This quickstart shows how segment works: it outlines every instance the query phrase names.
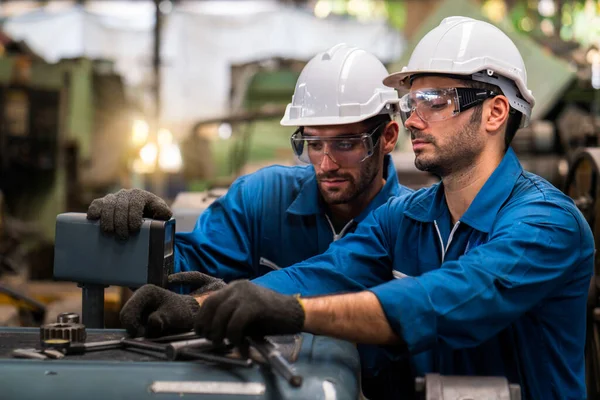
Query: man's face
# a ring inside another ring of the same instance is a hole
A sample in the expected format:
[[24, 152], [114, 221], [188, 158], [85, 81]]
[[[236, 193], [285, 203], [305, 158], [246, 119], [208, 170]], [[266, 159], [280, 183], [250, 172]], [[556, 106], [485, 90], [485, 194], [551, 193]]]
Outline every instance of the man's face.
[[[355, 162], [349, 165], [339, 160], [334, 161], [335, 155], [331, 156], [324, 154], [319, 162], [312, 162], [315, 170], [319, 189], [325, 202], [330, 205], [350, 203], [362, 194], [368, 192], [382, 166], [382, 152], [378, 141], [375, 145], [373, 155], [360, 162]], [[303, 135], [307, 137], [316, 136], [326, 138], [338, 138], [344, 136], [362, 134], [375, 127], [367, 127], [360, 123], [353, 124], [317, 127], [304, 127]], [[323, 153], [329, 153], [327, 145]]]
[[[481, 112], [476, 108], [466, 110], [451, 118], [441, 121], [430, 122], [424, 121], [414, 111], [405, 123], [406, 129], [410, 132], [415, 158], [415, 166], [420, 170], [430, 172], [439, 176], [443, 177], [472, 165], [485, 147], [485, 135], [480, 131], [481, 119]], [[416, 77], [411, 86], [411, 91], [429, 88], [441, 89], [446, 88], [465, 87], [463, 82], [451, 78], [434, 76]]]

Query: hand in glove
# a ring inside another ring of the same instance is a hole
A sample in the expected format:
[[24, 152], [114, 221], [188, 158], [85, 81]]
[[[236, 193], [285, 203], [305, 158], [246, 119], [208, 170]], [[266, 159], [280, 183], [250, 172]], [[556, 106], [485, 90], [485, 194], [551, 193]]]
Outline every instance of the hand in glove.
[[191, 285], [196, 290], [189, 295], [181, 295], [151, 284], [145, 285], [138, 289], [124, 306], [120, 313], [120, 320], [122, 325], [127, 331], [130, 336], [137, 336], [156, 337], [189, 331], [193, 328], [194, 318], [199, 309], [199, 305], [193, 296], [219, 289], [227, 285], [221, 280], [196, 271], [172, 274], [168, 277], [169, 283], [175, 284], [180, 283]]
[[298, 298], [280, 294], [252, 283], [246, 280], [239, 280], [231, 283], [205, 300], [196, 316], [195, 331], [213, 341], [219, 342], [226, 338], [237, 345], [244, 345], [243, 339], [247, 336], [259, 336], [283, 334], [293, 334], [302, 331], [306, 314]]
[[101, 198], [93, 200], [88, 209], [87, 214], [87, 218], [91, 220], [100, 220], [100, 225], [103, 232], [108, 233], [115, 233], [118, 239], [126, 240], [130, 235], [139, 231], [144, 218], [163, 220], [171, 219], [172, 213], [164, 200], [149, 192], [139, 189], [122, 189], [114, 194], [109, 194]]
[[168, 280], [169, 284], [177, 284], [188, 285], [191, 287], [191, 291], [190, 295], [195, 296], [221, 289], [226, 286], [226, 283], [222, 280], [197, 271], [187, 271], [185, 272], [181, 272], [169, 275]]

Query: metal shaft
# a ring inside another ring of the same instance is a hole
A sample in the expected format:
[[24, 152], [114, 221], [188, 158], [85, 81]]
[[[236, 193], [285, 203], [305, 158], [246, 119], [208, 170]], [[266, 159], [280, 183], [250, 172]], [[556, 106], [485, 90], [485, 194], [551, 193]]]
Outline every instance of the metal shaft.
[[172, 342], [166, 346], [176, 349], [189, 348], [208, 348], [212, 349], [212, 348], [216, 347], [210, 340], [203, 338], [198, 338], [196, 339], [184, 340]]
[[82, 284], [82, 308], [82, 317], [83, 323], [88, 328], [97, 328], [101, 329], [104, 328], [104, 285], [86, 284]]
[[126, 348], [128, 347], [146, 350], [154, 351], [159, 352], [165, 354], [166, 349], [166, 345], [162, 344], [148, 342], [146, 341], [142, 341], [124, 338], [120, 340], [121, 344]]
[[279, 374], [293, 386], [298, 387], [302, 385], [303, 378], [295, 373], [294, 369], [275, 347], [272, 343], [263, 338], [258, 339], [256, 338], [247, 338], [250, 345], [256, 349], [269, 364], [273, 370]]
[[120, 339], [118, 340], [113, 340], [93, 342], [83, 343], [77, 343], [71, 342], [69, 346], [66, 350], [66, 354], [81, 354], [85, 353], [89, 351], [97, 351], [106, 350], [117, 349], [122, 347], [122, 343]]
[[155, 338], [144, 338], [143, 340], [147, 341], [158, 342], [166, 342], [183, 340], [194, 339], [200, 338], [200, 336], [194, 332], [192, 331], [190, 332], [189, 332]]
[[253, 364], [252, 360], [248, 359], [238, 359], [210, 354], [195, 348], [185, 348], [175, 349], [168, 347], [167, 350], [167, 356], [172, 360], [180, 359], [197, 360], [215, 363], [222, 365], [241, 367], [251, 367]]

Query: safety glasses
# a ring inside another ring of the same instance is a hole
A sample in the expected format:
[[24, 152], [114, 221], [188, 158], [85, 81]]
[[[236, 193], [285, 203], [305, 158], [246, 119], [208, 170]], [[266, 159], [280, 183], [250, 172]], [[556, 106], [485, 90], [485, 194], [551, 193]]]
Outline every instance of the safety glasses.
[[442, 121], [453, 117], [466, 110], [484, 102], [486, 99], [494, 97], [499, 94], [489, 90], [473, 88], [450, 88], [438, 89], [432, 88], [412, 91], [401, 97], [400, 102], [400, 112], [403, 124], [415, 111], [422, 121], [429, 122]]
[[373, 155], [374, 149], [381, 135], [382, 129], [388, 124], [380, 124], [371, 131], [367, 133], [329, 137], [314, 136], [304, 135], [302, 127], [296, 130], [291, 137], [291, 145], [294, 152], [300, 161], [320, 166], [326, 154], [334, 163], [341, 167], [349, 167], [357, 165]]

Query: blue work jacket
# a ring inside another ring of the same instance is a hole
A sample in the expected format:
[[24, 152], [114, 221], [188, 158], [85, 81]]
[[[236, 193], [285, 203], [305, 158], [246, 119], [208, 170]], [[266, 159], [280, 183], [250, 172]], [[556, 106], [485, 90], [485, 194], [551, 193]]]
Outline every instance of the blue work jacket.
[[391, 327], [406, 343], [416, 375], [432, 372], [455, 375], [482, 375], [505, 376], [512, 382], [521, 384], [525, 399], [582, 399], [586, 397], [584, 366], [584, 355], [587, 293], [593, 268], [594, 243], [591, 230], [572, 200], [540, 177], [524, 171], [513, 151], [509, 150], [460, 220], [453, 226], [441, 183], [399, 199], [391, 199], [360, 224], [355, 233], [333, 244], [327, 252], [297, 265], [258, 278], [255, 283], [289, 294], [316, 295], [330, 293], [369, 290], [377, 296]]
[[386, 183], [368, 206], [341, 231], [336, 233], [327, 214], [319, 192], [315, 172], [313, 166], [270, 166], [248, 175], [239, 178], [233, 183], [224, 196], [216, 200], [199, 218], [193, 231], [175, 234], [175, 272], [195, 270], [223, 279], [227, 282], [238, 279], [252, 279], [271, 271], [298, 263], [326, 251], [332, 242], [355, 230], [357, 224], [366, 218], [371, 211], [386, 203], [389, 198], [414, 192], [399, 184], [397, 176], [391, 157], [387, 155], [384, 162]]
[[[263, 275], [268, 272], [295, 264], [326, 251], [332, 242], [355, 230], [358, 223], [364, 220], [371, 211], [384, 204], [392, 197], [406, 195], [414, 191], [399, 184], [393, 161], [387, 154], [384, 161], [384, 176], [386, 182], [380, 191], [365, 209], [339, 232], [335, 232], [320, 196], [314, 168], [310, 166], [270, 166], [236, 180], [225, 195], [214, 202], [199, 218], [193, 231], [175, 234], [175, 272], [195, 270], [223, 279], [227, 282], [238, 279], [252, 279]], [[374, 346], [359, 346], [363, 371], [368, 377], [379, 374], [379, 366], [384, 367], [396, 359], [389, 352], [381, 351]], [[178, 292], [188, 292], [183, 287]]]

